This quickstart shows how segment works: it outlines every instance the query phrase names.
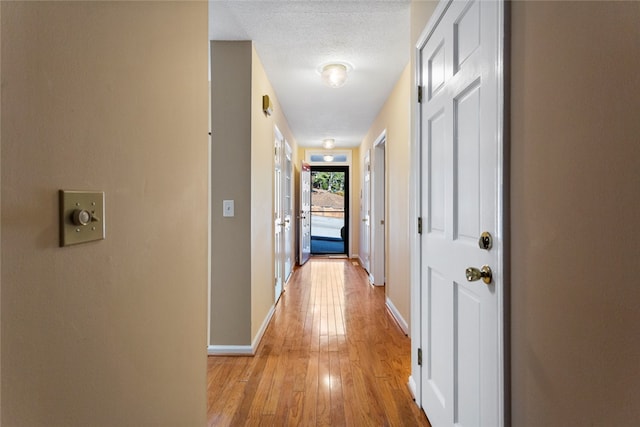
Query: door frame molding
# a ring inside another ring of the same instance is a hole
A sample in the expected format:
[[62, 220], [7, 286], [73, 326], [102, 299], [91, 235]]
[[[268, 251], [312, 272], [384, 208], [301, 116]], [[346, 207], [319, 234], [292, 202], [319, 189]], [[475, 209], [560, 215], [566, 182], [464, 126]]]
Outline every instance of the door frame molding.
[[[311, 177], [311, 185], [313, 186], [313, 171], [336, 172], [343, 172], [345, 175], [345, 194], [344, 213], [345, 217], [344, 222], [344, 226], [346, 230], [344, 242], [344, 255], [351, 259], [350, 253], [351, 241], [351, 175], [351, 166], [343, 164], [331, 164], [327, 163], [323, 164], [314, 163], [310, 163]], [[311, 227], [311, 234], [313, 237], [313, 227]], [[311, 196], [311, 201], [313, 200], [313, 196]], [[312, 251], [311, 255], [315, 255]]]
[[[386, 221], [387, 203], [386, 199], [387, 177], [386, 128], [376, 139], [372, 146], [371, 171], [370, 180], [371, 178], [370, 205], [371, 214], [370, 225], [370, 265], [369, 278], [371, 283], [376, 286], [384, 286], [386, 281], [386, 235], [387, 225]], [[384, 156], [381, 163], [378, 157], [380, 151], [384, 151]], [[383, 227], [379, 227], [378, 221], [382, 218], [385, 222]], [[382, 192], [382, 202], [378, 199]], [[378, 212], [381, 207], [382, 213]], [[379, 176], [381, 171], [382, 177]], [[382, 171], [378, 168], [381, 167]]]
[[[499, 262], [493, 274], [501, 278], [502, 286], [497, 289], [498, 305], [498, 342], [499, 368], [498, 397], [501, 426], [510, 425], [511, 416], [510, 387], [510, 284], [509, 181], [510, 171], [509, 144], [510, 126], [509, 122], [510, 104], [509, 100], [510, 68], [510, 5], [508, 1], [498, 0], [498, 17], [500, 24], [498, 31], [498, 61], [497, 65], [501, 77], [498, 82], [498, 118], [502, 122], [498, 124], [498, 154], [496, 175], [502, 178], [498, 191], [498, 230], [501, 236], [497, 236], [495, 249], [500, 251]], [[421, 380], [422, 369], [417, 360], [418, 350], [421, 346], [422, 331], [421, 290], [421, 256], [420, 235], [418, 231], [418, 220], [421, 216], [421, 180], [422, 174], [420, 142], [422, 138], [422, 106], [418, 101], [417, 90], [411, 90], [411, 113], [413, 137], [410, 142], [411, 163], [410, 168], [410, 194], [414, 195], [410, 200], [410, 235], [411, 351], [411, 372], [408, 382], [408, 387], [419, 407], [422, 400]], [[423, 86], [420, 50], [424, 47], [451, 4], [452, 0], [439, 2], [419, 38], [414, 49], [414, 89]]]

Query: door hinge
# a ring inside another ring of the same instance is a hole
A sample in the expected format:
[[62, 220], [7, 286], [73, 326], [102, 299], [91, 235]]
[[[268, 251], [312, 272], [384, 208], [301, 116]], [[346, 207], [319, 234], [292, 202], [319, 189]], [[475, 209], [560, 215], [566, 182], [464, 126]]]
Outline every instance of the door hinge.
[[419, 348], [417, 350], [417, 359], [418, 365], [422, 366], [422, 350], [423, 349]]
[[422, 234], [422, 219], [420, 216], [418, 219], [418, 233], [421, 234]]
[[423, 94], [423, 90], [422, 85], [419, 85], [418, 88], [418, 103], [422, 103]]

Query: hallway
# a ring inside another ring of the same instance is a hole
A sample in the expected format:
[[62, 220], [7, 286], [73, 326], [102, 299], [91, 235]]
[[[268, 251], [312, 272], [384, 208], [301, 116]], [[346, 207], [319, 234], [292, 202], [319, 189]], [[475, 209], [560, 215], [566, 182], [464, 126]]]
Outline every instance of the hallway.
[[294, 272], [276, 308], [272, 320], [254, 357], [208, 357], [208, 426], [276, 426], [292, 425], [315, 426], [429, 426], [427, 419], [412, 400], [406, 385], [410, 372], [410, 339], [404, 335], [386, 310], [384, 288], [370, 287], [364, 270], [349, 260], [312, 259]]

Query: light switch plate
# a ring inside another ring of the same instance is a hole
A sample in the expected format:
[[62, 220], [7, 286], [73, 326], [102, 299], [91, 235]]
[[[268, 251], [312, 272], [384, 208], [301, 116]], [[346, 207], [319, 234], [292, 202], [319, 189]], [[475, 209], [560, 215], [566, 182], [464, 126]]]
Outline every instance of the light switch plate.
[[60, 217], [60, 247], [66, 246], [98, 240], [105, 239], [105, 209], [104, 192], [86, 191], [79, 191], [59, 190]]
[[234, 200], [223, 200], [223, 217], [234, 217]]

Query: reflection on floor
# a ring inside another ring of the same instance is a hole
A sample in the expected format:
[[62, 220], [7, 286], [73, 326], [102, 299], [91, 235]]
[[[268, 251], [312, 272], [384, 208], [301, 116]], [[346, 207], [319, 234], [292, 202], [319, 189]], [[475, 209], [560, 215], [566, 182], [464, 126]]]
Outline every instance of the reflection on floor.
[[273, 318], [254, 357], [208, 357], [208, 426], [430, 426], [425, 416], [412, 399], [406, 385], [410, 372], [410, 340], [400, 329], [385, 308], [385, 288], [369, 286], [366, 272], [353, 260], [315, 258], [295, 270], [275, 309]]

